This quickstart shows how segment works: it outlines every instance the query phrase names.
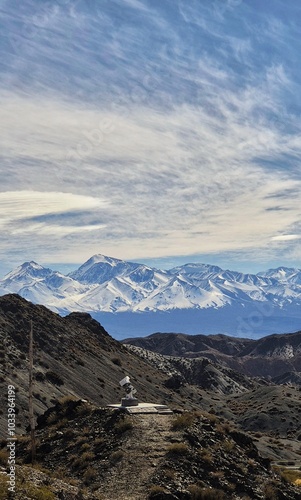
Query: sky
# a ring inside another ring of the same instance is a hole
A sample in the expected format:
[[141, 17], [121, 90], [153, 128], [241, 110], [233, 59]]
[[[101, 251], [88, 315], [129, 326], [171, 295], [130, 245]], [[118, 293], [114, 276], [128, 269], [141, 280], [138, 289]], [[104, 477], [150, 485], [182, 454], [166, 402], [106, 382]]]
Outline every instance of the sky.
[[73, 269], [96, 253], [166, 268], [188, 262], [202, 262], [238, 270], [253, 272], [278, 266], [301, 267], [301, 120], [301, 35], [300, 30], [301, 4], [294, 0], [122, 0], [0, 0], [0, 275], [30, 259], [56, 269]]

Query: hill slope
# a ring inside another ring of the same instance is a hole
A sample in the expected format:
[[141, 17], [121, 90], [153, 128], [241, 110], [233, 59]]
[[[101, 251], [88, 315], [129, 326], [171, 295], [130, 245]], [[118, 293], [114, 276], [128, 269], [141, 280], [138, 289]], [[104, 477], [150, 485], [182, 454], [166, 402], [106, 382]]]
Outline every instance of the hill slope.
[[[59, 398], [67, 394], [72, 394], [80, 398], [88, 399], [98, 405], [104, 405], [121, 401], [123, 394], [118, 382], [128, 373], [138, 392], [138, 398], [160, 402], [167, 402], [171, 399], [170, 390], [163, 385], [168, 376], [152, 367], [109, 335], [98, 322], [91, 318], [89, 314], [73, 313], [63, 318], [42, 306], [35, 305], [16, 295], [7, 295], [0, 298], [0, 336], [2, 348], [1, 380], [2, 390], [6, 391], [7, 383], [12, 384], [17, 388], [16, 403], [19, 411], [18, 424], [23, 429], [28, 416], [28, 353], [30, 320], [33, 320], [34, 342], [34, 381], [35, 411], [37, 415], [43, 412]], [[6, 424], [3, 414], [0, 418], [0, 430], [5, 432]], [[180, 402], [180, 398], [175, 394], [174, 403]]]
[[[204, 494], [219, 498], [239, 499], [242, 493], [246, 498], [278, 498], [297, 499], [300, 493], [288, 484], [283, 484], [270, 468], [269, 461], [289, 461], [296, 467], [300, 467], [300, 392], [297, 388], [273, 385], [238, 373], [206, 358], [190, 358], [167, 357], [117, 342], [89, 314], [73, 313], [63, 318], [41, 306], [33, 305], [17, 295], [7, 295], [0, 298], [0, 336], [4, 347], [2, 351], [1, 384], [4, 395], [9, 383], [16, 387], [16, 401], [18, 449], [18, 488], [22, 498], [27, 498], [28, 487], [37, 499], [42, 495], [41, 488], [50, 489], [55, 494], [46, 498], [87, 499], [161, 499], [188, 500]], [[106, 404], [120, 401], [123, 394], [118, 381], [128, 373], [138, 391], [138, 399], [168, 404], [177, 414], [173, 417], [162, 415], [127, 416], [106, 408]], [[37, 419], [37, 458], [40, 465], [50, 471], [50, 475], [30, 469], [25, 465], [29, 460], [29, 436], [24, 433], [28, 420], [27, 402], [28, 382], [28, 336], [30, 319], [34, 325], [34, 371], [35, 375], [34, 406]], [[1, 432], [5, 438], [7, 429], [6, 416], [3, 412], [0, 416]], [[0, 442], [0, 466], [5, 460], [6, 438]], [[5, 470], [0, 470], [0, 498], [4, 488]], [[274, 496], [264, 497], [266, 484]], [[249, 343], [242, 340], [241, 349], [249, 349]]]
[[158, 333], [145, 337], [125, 339], [123, 344], [129, 344], [162, 354], [190, 358], [204, 357], [240, 372], [246, 375], [256, 377], [264, 377], [272, 379], [287, 374], [286, 382], [298, 383], [299, 378], [298, 374], [301, 370], [301, 332], [290, 334], [275, 334], [256, 340], [236, 338], [223, 335], [190, 335], [170, 333]]
[[[178, 416], [158, 415], [135, 415], [127, 416], [113, 411], [100, 409], [83, 401], [67, 401], [58, 404], [44, 417], [39, 419], [37, 458], [39, 465], [51, 471], [52, 477], [59, 471], [66, 485], [70, 481], [80, 489], [84, 487], [90, 492], [90, 499], [120, 500], [144, 500], [148, 499], [191, 500], [198, 498], [227, 500], [237, 500], [241, 498], [256, 500], [278, 498], [293, 500], [300, 498], [300, 490], [288, 483], [284, 483], [271, 467], [270, 462], [259, 454], [252, 438], [212, 415], [199, 412], [184, 413]], [[28, 460], [27, 442], [23, 438], [18, 447], [18, 455], [23, 463]], [[47, 487], [51, 486], [51, 479], [48, 478]], [[81, 498], [74, 495], [67, 498]]]

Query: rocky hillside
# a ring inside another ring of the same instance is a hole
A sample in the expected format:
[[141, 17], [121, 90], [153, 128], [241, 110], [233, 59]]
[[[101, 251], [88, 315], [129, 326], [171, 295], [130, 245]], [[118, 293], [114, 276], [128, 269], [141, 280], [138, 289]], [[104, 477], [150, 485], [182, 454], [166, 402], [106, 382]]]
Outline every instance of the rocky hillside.
[[[118, 403], [124, 394], [118, 383], [128, 373], [137, 390], [138, 397], [143, 400], [169, 404], [172, 398], [174, 404], [180, 404], [181, 397], [166, 387], [165, 383], [169, 376], [157, 370], [110, 336], [97, 321], [93, 320], [89, 314], [81, 313], [73, 313], [63, 318], [42, 306], [34, 305], [15, 294], [0, 297], [0, 326], [1, 352], [1, 392], [5, 394], [9, 383], [16, 387], [16, 402], [18, 414], [17, 424], [22, 431], [28, 422], [28, 354], [30, 321], [33, 320], [34, 350], [34, 405], [36, 417], [42, 413], [58, 399], [71, 394], [79, 398], [85, 398], [97, 405], [102, 406], [111, 403]], [[4, 416], [0, 414], [0, 430], [5, 433], [6, 423]], [[194, 399], [195, 404], [199, 396], [196, 395]]]
[[301, 333], [269, 335], [258, 340], [244, 339], [222, 335], [190, 335], [171, 333], [156, 333], [147, 337], [125, 339], [123, 343], [140, 347], [160, 354], [190, 358], [205, 357], [249, 376], [258, 377], [265, 377], [271, 379], [278, 377], [290, 372], [296, 375], [287, 377], [287, 381], [298, 382], [301, 370]]
[[[165, 500], [215, 499], [236, 500], [285, 499], [289, 500], [300, 499], [300, 489], [284, 480], [270, 462], [259, 453], [254, 441], [250, 435], [240, 431], [224, 420], [200, 411], [179, 413], [175, 415], [136, 415], [126, 416], [122, 413], [97, 407], [86, 402], [66, 399], [39, 418], [37, 433], [37, 464], [49, 473], [31, 478], [35, 487], [55, 494], [46, 498], [76, 499], [85, 498], [109, 500]], [[28, 451], [28, 439], [25, 435], [18, 442], [18, 461], [22, 472], [32, 470], [24, 465], [31, 460]], [[20, 484], [25, 499], [28, 480]]]
[[224, 366], [220, 363], [216, 363], [205, 357], [191, 358], [161, 355], [130, 344], [125, 344], [129, 351], [135, 353], [162, 372], [171, 375], [165, 385], [175, 389], [187, 385], [196, 385], [201, 388], [208, 391], [212, 391], [218, 394], [231, 394], [245, 392], [261, 385], [266, 385], [268, 382], [264, 379], [250, 377]]
[[[223, 498], [228, 499], [298, 499], [301, 492], [281, 480], [274, 470], [275, 465], [283, 467], [288, 464], [300, 468], [301, 425], [300, 420], [300, 391], [298, 385], [276, 385], [270, 381], [245, 375], [207, 356], [189, 358], [163, 355], [117, 342], [87, 313], [73, 313], [63, 318], [41, 306], [34, 305], [15, 294], [0, 297], [0, 333], [2, 345], [1, 390], [5, 396], [8, 384], [15, 385], [18, 447], [18, 499], [42, 498], [67, 500], [82, 499], [122, 500]], [[108, 403], [118, 403], [123, 395], [118, 381], [126, 374], [130, 375], [140, 401], [154, 402], [167, 405], [174, 410], [174, 415], [124, 415], [107, 408]], [[37, 460], [39, 470], [29, 467], [28, 406], [28, 339], [31, 320], [34, 334], [34, 409], [37, 422]], [[2, 408], [0, 419], [2, 437], [0, 455], [0, 499], [5, 499], [6, 429], [6, 415]], [[248, 349], [250, 341], [240, 340], [241, 349]], [[236, 353], [235, 341], [226, 348]], [[226, 347], [226, 337], [217, 340]], [[290, 479], [299, 477], [296, 470]], [[282, 474], [292, 474], [286, 470]]]

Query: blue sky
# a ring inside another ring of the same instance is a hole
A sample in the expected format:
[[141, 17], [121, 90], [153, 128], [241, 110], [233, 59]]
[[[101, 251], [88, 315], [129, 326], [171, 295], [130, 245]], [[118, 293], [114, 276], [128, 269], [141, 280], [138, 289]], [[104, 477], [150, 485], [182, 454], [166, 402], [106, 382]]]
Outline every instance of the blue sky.
[[301, 181], [300, 158], [301, 151], [300, 32], [301, 4], [293, 0], [189, 0], [54, 0], [50, 2], [33, 0], [0, 0], [0, 155], [1, 182], [0, 187], [0, 271], [5, 272], [28, 259], [58, 268], [83, 262], [95, 253], [167, 267], [191, 261], [207, 262], [238, 270], [256, 271], [282, 265], [301, 267], [301, 237], [300, 208]]

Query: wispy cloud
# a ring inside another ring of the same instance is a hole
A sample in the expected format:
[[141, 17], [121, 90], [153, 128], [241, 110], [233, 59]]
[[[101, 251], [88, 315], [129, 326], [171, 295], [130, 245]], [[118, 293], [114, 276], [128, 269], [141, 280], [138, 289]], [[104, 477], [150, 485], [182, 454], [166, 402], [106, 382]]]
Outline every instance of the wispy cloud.
[[[0, 210], [1, 214], [0, 229], [8, 232], [8, 236], [25, 233], [40, 234], [55, 234], [77, 232], [79, 233], [84, 230], [98, 229], [104, 227], [103, 225], [84, 225], [80, 223], [75, 226], [71, 226], [65, 221], [72, 215], [84, 217], [89, 211], [98, 209], [106, 204], [97, 199], [87, 196], [75, 195], [71, 193], [55, 192], [17, 191], [11, 192], [7, 191], [5, 192], [0, 192]], [[51, 217], [55, 220], [61, 219], [61, 225], [57, 225], [51, 221]]]
[[[279, 253], [279, 245], [298, 243], [296, 226], [299, 222], [301, 137], [300, 112], [292, 106], [294, 92], [300, 77], [282, 56], [283, 44], [289, 51], [289, 60], [293, 59], [295, 49], [290, 44], [290, 28], [282, 22], [275, 11], [272, 17], [252, 8], [244, 2], [215, 2], [212, 8], [199, 2], [170, 2], [155, 7], [145, 0], [103, 1], [101, 10], [98, 2], [58, 2], [42, 15], [37, 1], [26, 1], [15, 20], [12, 15], [17, 7], [6, 2], [3, 14], [9, 49], [4, 56], [0, 119], [1, 175], [0, 201], [3, 256], [18, 241], [19, 248], [28, 249], [28, 237], [35, 259], [45, 262], [80, 261], [97, 251], [123, 258], [139, 258], [237, 251], [258, 259], [258, 248], [270, 258], [272, 252]], [[274, 49], [271, 42], [278, 21], [285, 39]], [[19, 51], [14, 50], [12, 40], [19, 36], [22, 41]], [[269, 31], [259, 34], [258, 23], [269, 26]]]
[[297, 240], [301, 238], [301, 235], [293, 234], [287, 234], [283, 235], [274, 236], [272, 239], [272, 240], [277, 241], [284, 241]]

